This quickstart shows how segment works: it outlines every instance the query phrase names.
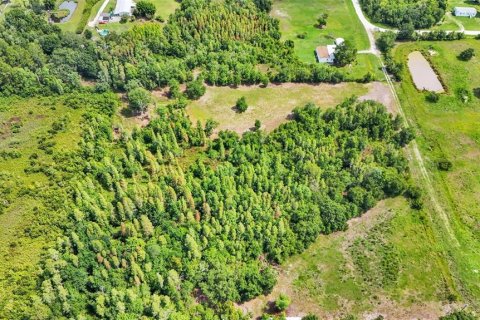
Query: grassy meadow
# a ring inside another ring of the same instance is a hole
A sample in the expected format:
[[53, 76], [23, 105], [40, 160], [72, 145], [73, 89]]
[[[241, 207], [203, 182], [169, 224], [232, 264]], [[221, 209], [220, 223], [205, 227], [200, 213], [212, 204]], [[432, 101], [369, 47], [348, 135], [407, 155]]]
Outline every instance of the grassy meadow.
[[[287, 119], [292, 110], [296, 107], [302, 106], [309, 102], [313, 102], [320, 107], [331, 107], [343, 101], [347, 96], [354, 95], [360, 96], [366, 94], [368, 90], [365, 85], [354, 83], [346, 83], [337, 85], [322, 84], [318, 85], [296, 84], [270, 85], [266, 88], [241, 86], [235, 89], [224, 87], [208, 87], [206, 94], [198, 100], [190, 103], [185, 110], [193, 122], [199, 120], [203, 123], [210, 118], [220, 123], [217, 130], [231, 130], [241, 133], [247, 131], [254, 126], [255, 120], [261, 120], [264, 130], [271, 131]], [[245, 96], [249, 107], [245, 113], [237, 113], [234, 108], [236, 102], [241, 96]]]
[[[324, 0], [320, 1], [298, 0], [275, 0], [271, 15], [280, 20], [280, 27], [284, 40], [293, 40], [295, 44], [295, 51], [302, 61], [315, 63], [314, 51], [317, 46], [322, 45], [333, 44], [334, 39], [339, 37], [347, 39], [353, 42], [356, 46], [358, 50], [365, 50], [369, 48], [369, 43], [367, 35], [360, 21], [357, 16], [350, 0]], [[317, 19], [322, 13], [326, 13], [330, 16], [327, 21], [327, 25], [323, 30], [316, 27]], [[305, 39], [301, 39], [296, 36], [301, 34], [305, 34]]]
[[[406, 62], [406, 57], [411, 51], [418, 50], [424, 51], [438, 73], [447, 89], [446, 93], [441, 95], [439, 102], [431, 103], [426, 101], [425, 94], [415, 89], [407, 70], [405, 70], [404, 81], [398, 85], [399, 96], [408, 118], [417, 131], [417, 141], [426, 161], [426, 165], [441, 203], [448, 215], [448, 225], [433, 213], [431, 215], [436, 238], [444, 253], [449, 258], [450, 271], [455, 281], [455, 287], [465, 301], [478, 309], [480, 298], [480, 226], [480, 161], [480, 100], [477, 96], [480, 85], [480, 59], [475, 57], [470, 62], [460, 61], [457, 57], [460, 52], [471, 47], [480, 53], [480, 42], [472, 40], [449, 42], [425, 42], [400, 45], [395, 51], [396, 58]], [[450, 161], [453, 168], [449, 171], [440, 171], [437, 163], [442, 160]], [[428, 50], [433, 50], [434, 54], [428, 57]], [[468, 101], [463, 101], [464, 96], [468, 96]], [[445, 232], [446, 228], [452, 232]], [[462, 94], [463, 89], [467, 94]]]

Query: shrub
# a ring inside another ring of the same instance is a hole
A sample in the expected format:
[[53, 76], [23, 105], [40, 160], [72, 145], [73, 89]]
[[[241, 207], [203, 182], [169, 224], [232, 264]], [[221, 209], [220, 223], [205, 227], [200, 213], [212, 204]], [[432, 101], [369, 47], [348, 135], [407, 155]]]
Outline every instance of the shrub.
[[128, 16], [124, 15], [122, 17], [121, 15], [120, 22], [122, 24], [124, 24], [128, 22]]
[[248, 108], [248, 105], [246, 101], [246, 99], [243, 95], [243, 97], [239, 98], [236, 103], [235, 107], [238, 112], [241, 113], [245, 112]]
[[475, 50], [473, 48], [469, 48], [463, 51], [459, 54], [458, 58], [463, 61], [468, 61], [472, 59], [475, 55]]
[[451, 161], [444, 159], [440, 160], [439, 160], [437, 164], [438, 169], [442, 171], [450, 171], [452, 169], [453, 165]]
[[278, 298], [276, 299], [275, 303], [275, 307], [280, 311], [284, 311], [287, 309], [291, 302], [290, 298], [286, 295], [284, 294], [280, 294]]
[[134, 10], [134, 15], [138, 17], [143, 17], [148, 19], [152, 19], [154, 17], [156, 10], [156, 8], [154, 4], [148, 1], [142, 0], [136, 4], [135, 12]]
[[439, 101], [440, 97], [441, 96], [437, 93], [433, 91], [428, 91], [426, 95], [426, 100], [429, 102], [433, 103], [437, 103]]
[[129, 101], [129, 105], [131, 109], [134, 113], [141, 113], [145, 112], [148, 106], [148, 105], [151, 101], [150, 92], [149, 92], [143, 88], [139, 87], [134, 88], [129, 91], [128, 90], [127, 96]]

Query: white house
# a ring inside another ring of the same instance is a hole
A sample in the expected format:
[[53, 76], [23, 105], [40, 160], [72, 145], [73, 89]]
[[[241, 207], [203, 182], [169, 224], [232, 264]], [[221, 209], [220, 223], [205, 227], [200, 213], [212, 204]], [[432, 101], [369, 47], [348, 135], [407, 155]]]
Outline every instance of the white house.
[[317, 47], [315, 51], [316, 53], [317, 59], [319, 63], [328, 63], [333, 64], [335, 60], [335, 51], [337, 46], [343, 44], [341, 43], [345, 43], [343, 38], [337, 38], [334, 45], [321, 46]]
[[471, 7], [455, 7], [454, 10], [454, 15], [460, 17], [467, 17], [472, 18], [476, 17], [477, 13], [477, 11], [475, 8]]
[[115, 8], [113, 12], [114, 17], [115, 16], [129, 16], [132, 14], [133, 10], [135, 7], [135, 3], [131, 0], [117, 0]]

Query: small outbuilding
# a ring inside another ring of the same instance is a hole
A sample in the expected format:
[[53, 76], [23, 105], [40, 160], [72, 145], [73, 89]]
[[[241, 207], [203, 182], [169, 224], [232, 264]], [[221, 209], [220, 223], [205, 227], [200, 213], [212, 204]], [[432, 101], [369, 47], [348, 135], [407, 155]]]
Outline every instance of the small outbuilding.
[[342, 38], [337, 38], [334, 43], [333, 45], [321, 46], [317, 47], [315, 51], [318, 63], [326, 63], [333, 64], [335, 60], [335, 52], [337, 47], [345, 42], [346, 41]]
[[477, 11], [475, 8], [471, 7], [455, 7], [454, 10], [454, 15], [458, 17], [467, 17], [472, 18], [476, 17], [477, 13]]

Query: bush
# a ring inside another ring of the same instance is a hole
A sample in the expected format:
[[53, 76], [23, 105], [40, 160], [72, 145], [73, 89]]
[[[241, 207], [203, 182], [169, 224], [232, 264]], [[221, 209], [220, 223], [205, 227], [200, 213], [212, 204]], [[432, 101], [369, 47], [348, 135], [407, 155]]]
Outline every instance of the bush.
[[148, 19], [152, 19], [154, 17], [156, 10], [156, 8], [154, 4], [148, 1], [142, 0], [138, 2], [137, 1], [136, 7], [134, 11], [134, 15], [138, 17], [143, 17]]
[[275, 307], [280, 311], [284, 311], [287, 309], [291, 302], [290, 298], [286, 295], [284, 294], [280, 294], [278, 298], [276, 299], [275, 303]]
[[475, 55], [475, 50], [473, 48], [469, 48], [463, 51], [462, 51], [458, 57], [460, 60], [464, 61], [468, 61], [472, 59]]
[[437, 103], [439, 101], [440, 97], [441, 96], [437, 93], [433, 91], [428, 91], [426, 95], [426, 100], [429, 102], [433, 103]]
[[122, 24], [124, 24], [128, 22], [128, 16], [124, 15], [122, 17], [121, 15], [120, 22]]
[[444, 159], [440, 160], [439, 160], [437, 164], [438, 169], [442, 171], [450, 171], [452, 169], [453, 165], [451, 161]]
[[243, 95], [243, 97], [239, 98], [236, 103], [235, 107], [238, 112], [241, 113], [245, 112], [248, 108], [248, 105], [246, 101], [246, 99]]

